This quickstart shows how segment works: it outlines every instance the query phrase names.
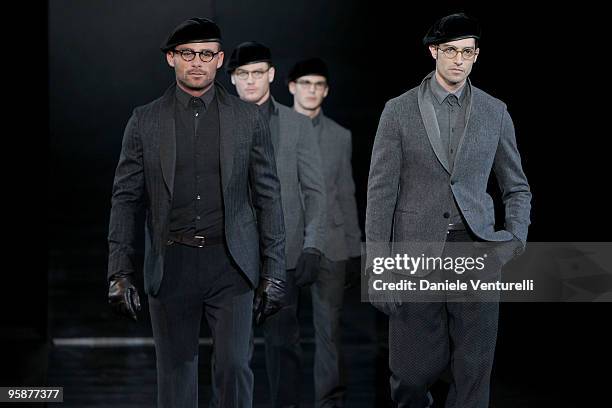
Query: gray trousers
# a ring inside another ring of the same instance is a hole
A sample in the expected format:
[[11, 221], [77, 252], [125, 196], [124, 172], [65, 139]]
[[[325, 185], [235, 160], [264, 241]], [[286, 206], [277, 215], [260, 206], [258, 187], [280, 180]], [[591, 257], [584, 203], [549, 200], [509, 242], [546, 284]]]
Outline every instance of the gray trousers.
[[[445, 408], [489, 408], [490, 376], [493, 362], [497, 336], [499, 306], [497, 302], [443, 302], [421, 302], [405, 303], [399, 308], [398, 313], [389, 318], [389, 365], [392, 373], [390, 381], [392, 398], [399, 408], [423, 408], [430, 407], [432, 402], [428, 389], [449, 365], [452, 375], [452, 380], [446, 402]], [[469, 242], [473, 239], [466, 231], [450, 233], [447, 242]], [[445, 250], [444, 256], [451, 256]]]
[[[345, 278], [345, 261], [333, 262], [322, 256], [320, 272], [317, 280], [311, 287], [315, 344], [314, 369], [315, 407], [343, 407], [345, 392], [344, 367], [340, 344], [340, 319], [342, 308]], [[292, 289], [287, 298], [288, 304], [280, 311], [266, 320], [264, 324], [264, 331], [266, 350], [266, 365], [273, 407], [298, 407], [300, 399], [302, 350], [300, 344], [300, 336], [298, 316], [299, 291], [293, 283], [294, 271], [288, 271], [289, 285]]]
[[203, 310], [211, 331], [215, 346], [213, 352], [217, 363], [213, 372], [220, 406], [226, 408], [252, 408], [253, 375], [249, 365], [249, 351], [252, 328], [253, 291], [246, 279], [231, 260], [223, 244], [200, 248], [194, 248], [176, 244], [167, 247], [163, 279], [157, 297], [149, 296], [150, 313], [156, 352], [157, 380], [157, 403], [159, 408], [194, 408], [198, 406], [198, 366], [199, 334]]

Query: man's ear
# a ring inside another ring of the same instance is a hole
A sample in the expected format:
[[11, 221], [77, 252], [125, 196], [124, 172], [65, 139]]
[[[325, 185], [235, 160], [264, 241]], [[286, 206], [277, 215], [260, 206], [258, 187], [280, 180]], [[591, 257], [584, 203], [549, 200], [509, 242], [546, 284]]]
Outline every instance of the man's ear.
[[429, 50], [433, 59], [436, 60], [437, 58], [437, 47], [434, 45], [429, 45]]
[[230, 75], [231, 83], [234, 85], [236, 85], [235, 75], [233, 73]]
[[219, 51], [219, 53], [217, 56], [217, 69], [221, 68], [223, 66], [224, 58], [224, 53], [223, 51]]
[[174, 61], [173, 55], [174, 57], [174, 55], [172, 51], [168, 51], [167, 53], [166, 51], [166, 56], [167, 62], [170, 67], [174, 67], [175, 66]]
[[288, 86], [289, 88], [289, 92], [293, 95], [297, 94], [296, 93], [296, 83], [292, 81], [293, 82], [289, 82]]
[[274, 79], [275, 75], [275, 69], [274, 67], [270, 67], [268, 73], [269, 83], [272, 83]]

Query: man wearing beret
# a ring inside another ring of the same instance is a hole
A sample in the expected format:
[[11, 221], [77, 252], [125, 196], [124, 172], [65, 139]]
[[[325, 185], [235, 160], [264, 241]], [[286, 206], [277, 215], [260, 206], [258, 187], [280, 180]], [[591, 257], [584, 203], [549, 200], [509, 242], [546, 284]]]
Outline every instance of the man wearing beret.
[[327, 200], [326, 239], [318, 278], [311, 288], [315, 334], [315, 364], [314, 369], [315, 407], [343, 407], [346, 391], [343, 361], [340, 348], [340, 319], [342, 308], [347, 264], [360, 266], [361, 229], [359, 225], [351, 163], [352, 144], [350, 131], [342, 127], [323, 113], [322, 104], [329, 91], [329, 71], [324, 61], [319, 58], [311, 58], [297, 62], [289, 72], [288, 81], [289, 90], [294, 99], [293, 110], [311, 119], [321, 154], [321, 161]]
[[138, 294], [131, 277], [135, 270], [135, 239], [140, 210], [145, 212], [145, 245], [144, 282], [149, 301], [151, 320], [156, 350], [158, 407], [198, 407], [198, 356], [200, 324], [203, 310], [212, 332], [216, 363], [214, 371], [220, 407], [252, 407], [253, 375], [248, 363], [253, 313], [259, 322], [280, 309], [285, 292], [285, 237], [279, 184], [268, 123], [255, 106], [239, 100], [214, 81], [217, 69], [223, 65], [220, 29], [214, 22], [201, 18], [192, 18], [180, 24], [161, 47], [168, 65], [174, 69], [176, 81], [159, 99], [135, 109], [126, 127], [113, 187], [109, 234], [109, 301], [115, 310], [136, 319], [136, 312], [140, 307]]
[[299, 391], [301, 380], [301, 350], [297, 311], [299, 288], [311, 284], [316, 280], [325, 237], [326, 205], [324, 181], [321, 171], [321, 157], [313, 128], [308, 118], [279, 103], [271, 96], [270, 85], [276, 77], [270, 49], [259, 42], [246, 42], [237, 46], [232, 53], [227, 66], [227, 70], [240, 98], [244, 101], [255, 103], [270, 125], [278, 175], [280, 182], [286, 237], [287, 294], [286, 305], [278, 313], [266, 320], [263, 326], [266, 350], [266, 364], [273, 407], [297, 406], [300, 398]]
[[[512, 121], [504, 103], [472, 85], [468, 77], [479, 54], [480, 27], [475, 19], [461, 13], [446, 16], [435, 23], [423, 40], [435, 62], [435, 71], [426, 76], [420, 85], [387, 102], [382, 114], [374, 142], [369, 176], [366, 217], [367, 265], [372, 262], [371, 248], [383, 243], [433, 243], [431, 256], [447, 255], [456, 243], [468, 243], [472, 249], [486, 242], [497, 243], [494, 248], [514, 248], [504, 256], [501, 250], [493, 264], [497, 277], [502, 264], [525, 247], [530, 219], [530, 188], [522, 168]], [[392, 374], [390, 380], [392, 397], [399, 407], [421, 408], [432, 405], [428, 389], [449, 365], [453, 376], [445, 407], [484, 408], [489, 406], [489, 385], [497, 334], [498, 302], [447, 301], [452, 294], [447, 292], [442, 300], [434, 302], [401, 302], [397, 297], [373, 304], [389, 316], [389, 361]], [[486, 190], [491, 170], [495, 173], [505, 208], [505, 227], [496, 231], [493, 200]]]

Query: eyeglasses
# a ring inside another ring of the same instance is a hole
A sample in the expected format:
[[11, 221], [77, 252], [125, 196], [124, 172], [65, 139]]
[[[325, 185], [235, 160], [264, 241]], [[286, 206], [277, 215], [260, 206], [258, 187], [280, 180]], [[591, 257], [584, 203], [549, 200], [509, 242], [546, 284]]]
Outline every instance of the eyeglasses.
[[247, 80], [249, 77], [249, 75], [252, 75], [254, 79], [261, 79], [263, 76], [263, 74], [269, 71], [271, 67], [267, 68], [269, 69], [263, 70], [256, 70], [252, 71], [240, 70], [236, 70], [235, 75], [241, 80]]
[[444, 49], [437, 47], [437, 49], [441, 51], [444, 55], [446, 57], [450, 59], [454, 59], [458, 53], [461, 53], [463, 59], [470, 60], [474, 58], [478, 53], [474, 48], [466, 48], [459, 50], [453, 47], [449, 47]]
[[181, 50], [175, 49], [172, 51], [179, 54], [183, 60], [188, 62], [194, 60], [196, 54], [199, 54], [200, 60], [206, 63], [212, 61], [215, 56], [221, 52], [221, 51], [214, 52], [209, 50], [200, 51], [200, 52], [187, 49]]
[[326, 81], [310, 82], [312, 81], [306, 80], [299, 80], [295, 82], [300, 86], [305, 89], [310, 89], [313, 85], [317, 91], [321, 91], [325, 89], [327, 85]]

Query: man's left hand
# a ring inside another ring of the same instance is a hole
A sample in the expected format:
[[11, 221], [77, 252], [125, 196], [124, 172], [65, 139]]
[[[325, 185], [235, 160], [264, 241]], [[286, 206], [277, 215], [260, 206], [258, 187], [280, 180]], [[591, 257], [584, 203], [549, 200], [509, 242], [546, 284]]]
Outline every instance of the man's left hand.
[[347, 260], [346, 265], [346, 273], [345, 284], [344, 288], [347, 289], [360, 286], [361, 274], [361, 257], [357, 256], [358, 257], [351, 257]]
[[295, 283], [298, 288], [313, 284], [317, 279], [320, 266], [321, 252], [315, 248], [305, 248], [299, 258], [298, 261], [295, 272]]
[[264, 322], [266, 318], [277, 312], [284, 306], [287, 289], [286, 282], [279, 279], [264, 277], [262, 277], [259, 285], [256, 290], [254, 302], [254, 313], [256, 325], [259, 325]]

